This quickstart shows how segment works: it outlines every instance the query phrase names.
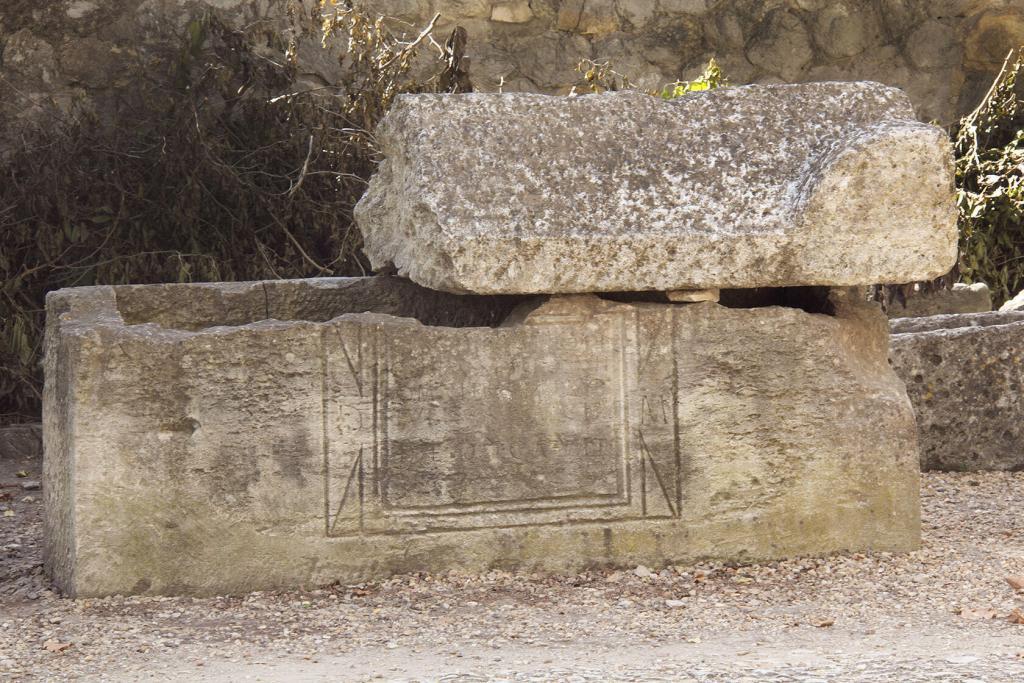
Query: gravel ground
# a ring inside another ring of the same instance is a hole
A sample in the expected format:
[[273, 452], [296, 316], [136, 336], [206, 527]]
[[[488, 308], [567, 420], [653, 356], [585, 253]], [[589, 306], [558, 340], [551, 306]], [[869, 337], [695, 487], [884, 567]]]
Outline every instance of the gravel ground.
[[680, 681], [1024, 681], [1024, 625], [1013, 623], [1016, 607], [1024, 611], [1024, 593], [1016, 593], [1005, 578], [1024, 575], [1024, 473], [926, 474], [922, 480], [924, 548], [908, 555], [877, 554], [787, 561], [737, 567], [709, 564], [652, 571], [643, 567], [591, 572], [562, 578], [494, 571], [485, 575], [406, 576], [375, 584], [217, 598], [124, 598], [68, 600], [50, 589], [40, 569], [40, 495], [20, 485], [39, 476], [39, 462], [0, 461], [0, 680], [346, 681], [350, 680], [513, 681], [673, 680]]

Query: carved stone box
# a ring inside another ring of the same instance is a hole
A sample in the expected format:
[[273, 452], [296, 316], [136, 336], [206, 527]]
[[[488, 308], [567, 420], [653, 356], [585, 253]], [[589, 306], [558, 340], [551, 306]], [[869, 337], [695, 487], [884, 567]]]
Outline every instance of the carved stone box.
[[48, 299], [45, 412], [46, 565], [61, 588], [77, 596], [123, 593], [220, 593], [369, 580], [404, 571], [481, 570], [492, 567], [563, 571], [608, 564], [660, 565], [706, 558], [749, 560], [848, 550], [907, 550], [918, 545], [917, 456], [913, 417], [905, 391], [886, 361], [888, 335], [882, 312], [834, 291], [828, 313], [781, 307], [731, 308], [715, 303], [618, 303], [589, 295], [544, 298], [461, 297], [425, 290], [395, 277], [253, 283], [80, 288], [52, 293]]

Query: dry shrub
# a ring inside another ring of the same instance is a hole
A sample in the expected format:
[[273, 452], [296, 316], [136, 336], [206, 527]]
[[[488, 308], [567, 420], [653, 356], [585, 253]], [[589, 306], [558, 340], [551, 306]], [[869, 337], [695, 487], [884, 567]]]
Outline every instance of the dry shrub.
[[579, 91], [597, 93], [609, 91], [630, 90], [642, 90], [648, 94], [671, 100], [693, 92], [699, 92], [729, 86], [728, 79], [718, 64], [716, 59], [712, 57], [705, 66], [701, 74], [693, 80], [677, 80], [655, 90], [644, 90], [634, 84], [630, 77], [615, 70], [610, 61], [598, 62], [587, 59], [580, 61], [575, 68], [581, 76], [573, 87], [573, 93]]
[[1024, 288], [1024, 107], [1022, 101], [1024, 86], [1018, 79], [1024, 69], [1024, 53], [1019, 49], [1011, 51], [985, 96], [975, 109], [961, 119], [953, 130], [959, 233], [959, 259], [953, 270], [935, 281], [874, 288], [874, 296], [887, 306], [894, 301], [904, 302], [910, 294], [951, 287], [957, 281], [986, 283], [991, 288], [993, 303], [996, 308]]
[[[322, 31], [324, 48], [341, 48], [340, 81], [304, 91], [298, 84], [294, 60], [296, 36], [270, 32], [263, 25], [248, 32], [231, 29], [213, 13], [194, 20], [167, 79], [142, 79], [110, 127], [96, 121], [71, 121], [54, 112], [0, 160], [0, 323], [0, 423], [38, 419], [41, 390], [40, 356], [46, 292], [60, 287], [107, 284], [232, 280], [364, 274], [367, 270], [350, 214], [376, 164], [376, 151], [371, 131], [399, 92], [469, 90], [462, 58], [466, 32], [457, 29], [443, 48], [432, 40], [433, 23], [405, 38], [391, 32], [386, 21], [326, 1], [308, 18], [311, 31]], [[413, 66], [428, 60], [427, 76]]]
[[1024, 288], [1024, 101], [1024, 82], [1017, 82], [1024, 68], [1024, 47], [1010, 53], [991, 87], [977, 108], [961, 120], [955, 136], [957, 164], [957, 196], [960, 215], [960, 273], [966, 282], [985, 281], [990, 287], [997, 306]]

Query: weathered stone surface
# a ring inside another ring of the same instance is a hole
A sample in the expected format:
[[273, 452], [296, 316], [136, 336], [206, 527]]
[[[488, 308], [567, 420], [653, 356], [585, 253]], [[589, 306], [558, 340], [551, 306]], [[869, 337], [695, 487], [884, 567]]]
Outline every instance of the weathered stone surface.
[[893, 367], [906, 384], [918, 421], [922, 468], [946, 470], [1018, 470], [1024, 467], [1024, 312], [992, 312], [892, 320], [891, 354]]
[[0, 427], [0, 459], [8, 458], [13, 459], [27, 459], [39, 457], [42, 451], [42, 430], [40, 424], [18, 424]]
[[912, 318], [903, 318], [891, 320], [890, 327], [893, 334], [915, 333], [946, 330], [969, 329], [1014, 323], [1021, 319], [1024, 313], [1017, 312], [990, 311], [966, 314], [951, 314]]
[[[179, 299], [181, 314], [164, 327], [133, 314], [134, 325], [125, 322], [121, 288], [92, 288], [54, 292], [48, 300], [45, 481], [46, 567], [62, 588], [77, 596], [122, 593], [216, 593], [366, 580], [404, 571], [482, 570], [490, 567], [574, 570], [599, 564], [657, 566], [709, 557], [747, 560], [848, 550], [906, 550], [918, 545], [917, 462], [913, 417], [902, 385], [887, 365], [887, 329], [878, 309], [835, 293], [835, 316], [787, 308], [730, 309], [716, 304], [629, 304], [585, 296], [542, 298], [523, 305], [499, 327], [441, 327], [373, 312], [310, 320], [262, 321], [207, 327], [213, 309], [229, 298], [241, 310], [248, 295], [262, 301], [261, 286], [252, 284], [246, 295], [235, 285], [223, 296], [192, 297], [189, 288], [151, 291]], [[332, 285], [317, 281], [308, 291], [326, 293]]]
[[976, 283], [969, 285], [962, 283], [955, 283], [951, 289], [942, 289], [932, 292], [917, 292], [907, 296], [905, 302], [893, 301], [887, 311], [890, 318], [908, 318], [950, 314], [988, 312], [992, 310], [991, 292], [985, 283]]
[[908, 100], [900, 91], [871, 83], [820, 83], [797, 86], [751, 86], [696, 93], [669, 102], [632, 91], [572, 97], [482, 94], [401, 96], [376, 133], [386, 157], [355, 212], [373, 266], [395, 265], [402, 274], [427, 287], [455, 292], [512, 293], [660, 290], [911, 282], [945, 274], [955, 261], [957, 237], [950, 142], [942, 129], [914, 121]]
[[178, 329], [196, 330], [216, 326], [237, 326], [267, 319], [325, 321], [346, 313], [376, 312], [401, 317], [415, 318], [425, 324], [455, 327], [496, 325], [526, 298], [510, 296], [459, 296], [423, 288], [403, 278], [378, 276], [374, 277], [329, 278], [232, 283], [123, 286], [115, 288], [118, 310], [127, 325], [147, 322]]

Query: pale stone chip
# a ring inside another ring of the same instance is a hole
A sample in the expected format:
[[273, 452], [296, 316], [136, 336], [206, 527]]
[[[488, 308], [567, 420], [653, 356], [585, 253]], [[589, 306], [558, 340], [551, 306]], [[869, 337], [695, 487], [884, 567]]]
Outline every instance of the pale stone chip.
[[714, 302], [718, 302], [720, 298], [720, 290], [716, 289], [709, 289], [705, 290], [677, 290], [666, 292], [667, 297], [670, 302], [682, 302], [691, 303], [707, 301]]

